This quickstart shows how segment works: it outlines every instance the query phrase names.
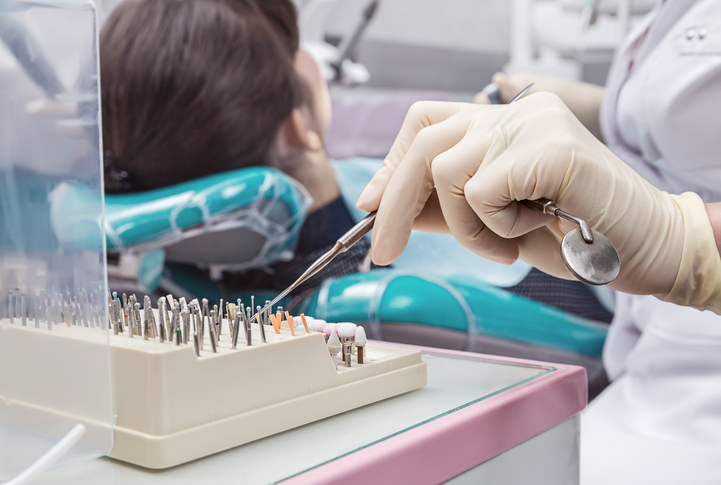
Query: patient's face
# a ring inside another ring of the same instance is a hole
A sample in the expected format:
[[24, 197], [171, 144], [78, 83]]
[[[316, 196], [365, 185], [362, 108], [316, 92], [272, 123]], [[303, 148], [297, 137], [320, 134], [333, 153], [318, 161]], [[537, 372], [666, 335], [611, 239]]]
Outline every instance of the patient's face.
[[306, 83], [310, 88], [313, 96], [313, 111], [322, 133], [318, 134], [324, 138], [330, 125], [331, 117], [331, 103], [327, 83], [323, 78], [317, 65], [314, 60], [308, 53], [301, 49], [298, 49], [295, 60], [295, 67], [298, 74]]

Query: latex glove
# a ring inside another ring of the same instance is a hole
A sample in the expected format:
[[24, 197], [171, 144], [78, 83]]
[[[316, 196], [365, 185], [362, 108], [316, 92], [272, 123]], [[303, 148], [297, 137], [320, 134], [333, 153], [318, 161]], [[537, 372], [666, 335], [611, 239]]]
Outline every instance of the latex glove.
[[383, 167], [367, 186], [357, 204], [359, 210], [379, 210], [372, 236], [372, 254], [376, 264], [389, 264], [399, 256], [408, 240], [412, 226], [435, 231], [450, 231], [463, 246], [491, 260], [508, 263], [520, 258], [551, 275], [572, 279], [560, 256], [560, 239], [576, 225], [525, 207], [516, 201], [549, 198], [560, 208], [587, 221], [591, 227], [606, 235], [619, 250], [622, 271], [610, 287], [630, 293], [653, 294], [675, 303], [702, 308], [721, 309], [721, 261], [703, 203], [696, 194], [670, 195], [647, 183], [586, 130], [557, 96], [539, 92], [510, 105], [483, 106], [454, 103], [420, 103], [411, 109]]
[[[529, 84], [534, 83], [528, 93], [549, 92], [557, 95], [583, 124], [589, 130], [598, 138], [602, 140], [599, 118], [600, 110], [605, 94], [605, 88], [593, 84], [552, 77], [547, 77], [529, 73], [520, 73], [510, 76], [498, 71], [491, 80], [499, 87], [500, 99], [501, 103], [507, 103]], [[474, 98], [474, 103], [481, 104], [488, 104], [489, 100], [485, 93], [479, 92]]]

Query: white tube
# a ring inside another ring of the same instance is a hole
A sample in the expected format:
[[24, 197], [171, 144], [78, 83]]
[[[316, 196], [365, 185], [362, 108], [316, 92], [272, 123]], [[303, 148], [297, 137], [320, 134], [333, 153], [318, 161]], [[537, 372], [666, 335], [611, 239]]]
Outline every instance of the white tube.
[[4, 485], [25, 485], [30, 483], [51, 466], [59, 459], [84, 435], [86, 428], [81, 424], [77, 424], [58, 443], [19, 475], [13, 479], [4, 483]]

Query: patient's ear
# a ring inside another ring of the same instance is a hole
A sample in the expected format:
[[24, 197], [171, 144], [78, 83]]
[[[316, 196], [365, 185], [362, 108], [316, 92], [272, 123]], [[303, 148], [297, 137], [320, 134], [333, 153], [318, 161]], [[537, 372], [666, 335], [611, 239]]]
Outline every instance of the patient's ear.
[[299, 150], [307, 150], [316, 151], [322, 149], [322, 141], [318, 133], [312, 129], [307, 116], [302, 108], [295, 108], [281, 125], [278, 132], [276, 144], [279, 155], [282, 157], [289, 155], [293, 152]]

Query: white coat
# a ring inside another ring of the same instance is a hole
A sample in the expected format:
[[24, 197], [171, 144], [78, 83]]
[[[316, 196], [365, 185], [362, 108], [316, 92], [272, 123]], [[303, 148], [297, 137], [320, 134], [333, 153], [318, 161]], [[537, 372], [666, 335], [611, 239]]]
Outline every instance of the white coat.
[[[668, 304], [655, 298], [618, 294], [616, 313], [604, 351], [604, 364], [613, 383], [589, 407], [582, 419], [581, 484], [721, 484], [721, 316]], [[600, 122], [605, 142], [618, 156], [656, 186], [673, 193], [695, 191], [707, 201], [721, 201], [721, 0], [668, 0], [659, 4], [627, 38], [611, 68]]]

